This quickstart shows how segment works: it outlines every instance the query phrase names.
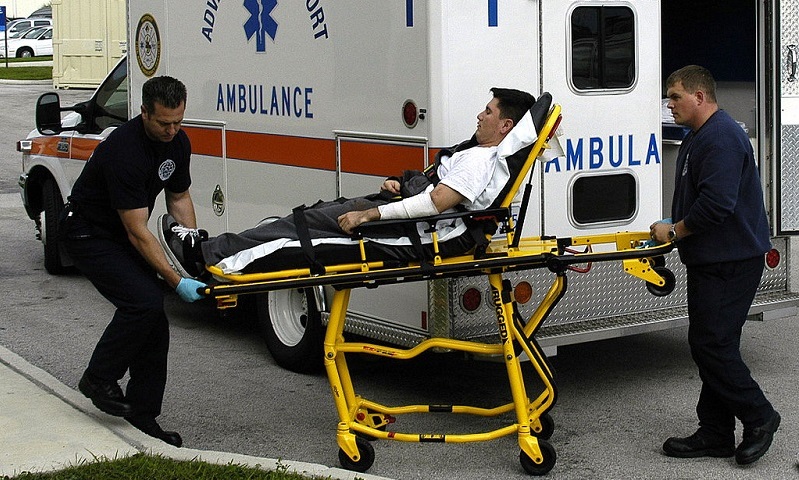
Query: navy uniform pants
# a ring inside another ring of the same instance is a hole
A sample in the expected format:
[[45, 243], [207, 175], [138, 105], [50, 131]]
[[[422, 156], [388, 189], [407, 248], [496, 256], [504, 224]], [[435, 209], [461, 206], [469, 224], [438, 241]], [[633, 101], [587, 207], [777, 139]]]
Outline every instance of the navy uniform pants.
[[761, 426], [770, 418], [773, 408], [752, 376], [740, 353], [740, 344], [743, 327], [763, 272], [763, 259], [759, 256], [748, 260], [687, 267], [687, 281], [689, 324], [688, 338], [692, 356], [698, 368], [702, 386], [696, 409], [700, 427], [726, 440], [734, 437], [735, 419], [740, 419], [746, 430]]
[[167, 376], [167, 360], [169, 344], [169, 328], [163, 305], [164, 293], [163, 287], [155, 272], [129, 242], [85, 234], [92, 229], [75, 225], [70, 228], [72, 235], [65, 240], [65, 246], [76, 266], [92, 283], [99, 292], [116, 307], [116, 311], [97, 344], [85, 372], [98, 379], [105, 381], [119, 381], [128, 370], [130, 376], [126, 390], [126, 399], [134, 409], [136, 415], [145, 415], [155, 417], [160, 414]]

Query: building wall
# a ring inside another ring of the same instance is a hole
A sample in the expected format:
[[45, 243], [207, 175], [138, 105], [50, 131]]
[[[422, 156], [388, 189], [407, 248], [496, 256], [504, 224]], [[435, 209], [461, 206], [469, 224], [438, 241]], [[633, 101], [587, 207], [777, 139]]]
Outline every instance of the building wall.
[[41, 0], [2, 0], [2, 2], [6, 7], [6, 15], [8, 19], [20, 18], [24, 18], [28, 16], [37, 9], [49, 5], [51, 1]]

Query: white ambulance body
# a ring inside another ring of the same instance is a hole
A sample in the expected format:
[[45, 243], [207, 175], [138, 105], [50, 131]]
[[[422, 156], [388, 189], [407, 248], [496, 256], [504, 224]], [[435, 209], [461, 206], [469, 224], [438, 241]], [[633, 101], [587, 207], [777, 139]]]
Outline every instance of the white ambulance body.
[[[110, 77], [128, 79], [101, 86], [96, 95], [125, 100], [129, 117], [139, 113], [141, 84], [153, 75], [172, 75], [189, 88], [184, 127], [192, 141], [192, 191], [200, 225], [212, 234], [247, 229], [266, 217], [284, 216], [296, 205], [375, 192], [384, 177], [428, 166], [437, 150], [469, 138], [494, 86], [524, 89], [536, 95], [547, 90], [563, 108], [560, 141], [564, 154], [537, 166], [531, 177], [532, 197], [524, 225], [525, 235], [567, 235], [647, 229], [653, 221], [669, 216], [678, 135], [663, 139], [663, 80], [673, 68], [706, 60], [719, 79], [719, 103], [745, 124], [758, 154], [776, 250], [769, 257], [782, 256], [765, 275], [752, 315], [782, 316], [796, 313], [797, 296], [790, 291], [791, 234], [797, 231], [799, 194], [789, 189], [799, 166], [796, 138], [799, 113], [795, 79], [797, 39], [781, 38], [782, 26], [796, 21], [799, 0], [782, 3], [782, 12], [772, 0], [719, 2], [715, 20], [740, 36], [721, 35], [681, 14], [692, 3], [644, 1], [455, 0], [382, 2], [346, 0], [168, 2], [164, 0], [128, 0], [129, 46], [127, 60]], [[622, 274], [618, 265], [585, 266], [588, 272], [569, 274], [570, 288], [539, 334], [541, 344], [548, 347], [686, 324], [684, 275], [675, 252], [666, 262], [677, 275], [677, 290], [664, 298], [650, 295], [642, 283]], [[348, 329], [370, 337], [408, 345], [435, 334], [472, 339], [496, 336], [483, 278], [461, 278], [353, 291]], [[52, 218], [92, 149], [118, 120], [103, 118], [91, 128], [45, 137], [33, 132], [23, 145], [23, 193], [30, 216], [40, 225], [48, 270], [57, 271], [68, 263], [52, 240]], [[258, 309], [269, 347], [278, 362], [292, 369], [306, 370], [317, 357], [325, 314], [325, 291], [259, 294]], [[552, 279], [549, 271], [528, 271], [514, 275], [523, 311], [535, 307]], [[674, 21], [697, 38], [685, 48]], [[667, 124], [668, 131], [683, 131]]]

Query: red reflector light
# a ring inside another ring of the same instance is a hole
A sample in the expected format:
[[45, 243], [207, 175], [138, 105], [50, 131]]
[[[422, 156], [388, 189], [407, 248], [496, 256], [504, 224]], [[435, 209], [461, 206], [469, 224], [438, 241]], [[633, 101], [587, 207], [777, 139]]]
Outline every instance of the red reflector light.
[[482, 297], [481, 293], [478, 289], [474, 287], [469, 287], [463, 294], [461, 300], [461, 304], [464, 310], [468, 312], [473, 312], [477, 310], [481, 305]]
[[772, 248], [772, 249], [768, 251], [765, 255], [765, 259], [766, 267], [770, 269], [774, 269], [780, 264], [781, 256], [778, 250]]
[[403, 121], [406, 127], [411, 128], [415, 127], [418, 122], [419, 118], [419, 114], [418, 109], [415, 103], [411, 100], [406, 100], [403, 105], [402, 109], [402, 113]]
[[522, 304], [526, 304], [531, 300], [533, 293], [533, 289], [530, 283], [526, 281], [522, 281], [517, 284], [514, 288], [514, 297], [517, 303]]

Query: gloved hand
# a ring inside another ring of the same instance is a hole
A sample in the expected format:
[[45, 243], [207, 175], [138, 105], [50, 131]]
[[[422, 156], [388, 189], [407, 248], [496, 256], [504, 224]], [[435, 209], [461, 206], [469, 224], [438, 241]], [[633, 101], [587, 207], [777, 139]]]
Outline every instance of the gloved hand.
[[205, 297], [203, 294], [198, 293], [197, 289], [206, 287], [208, 286], [204, 283], [191, 278], [182, 278], [176, 288], [176, 291], [182, 300], [186, 302], [191, 303]]

